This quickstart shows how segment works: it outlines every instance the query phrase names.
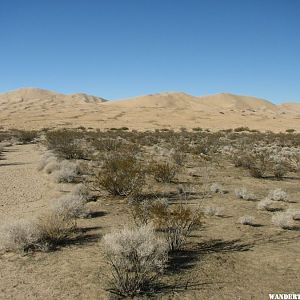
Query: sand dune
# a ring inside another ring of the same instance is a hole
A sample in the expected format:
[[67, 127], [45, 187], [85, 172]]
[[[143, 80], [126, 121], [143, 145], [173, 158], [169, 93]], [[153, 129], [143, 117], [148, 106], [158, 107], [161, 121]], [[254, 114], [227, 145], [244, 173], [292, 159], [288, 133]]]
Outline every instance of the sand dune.
[[288, 103], [276, 105], [264, 99], [248, 96], [237, 95], [225, 93], [203, 96], [195, 96], [184, 93], [172, 92], [159, 93], [112, 101], [108, 101], [102, 98], [81, 93], [75, 94], [63, 94], [36, 88], [23, 88], [0, 94], [0, 125], [6, 128], [16, 128], [37, 129], [45, 127], [72, 127], [83, 126], [95, 128], [106, 128], [126, 126], [133, 129], [175, 128], [185, 127], [189, 129], [196, 127], [210, 128], [215, 130], [243, 126], [247, 126], [254, 129], [280, 131], [292, 128], [300, 131], [300, 103]]

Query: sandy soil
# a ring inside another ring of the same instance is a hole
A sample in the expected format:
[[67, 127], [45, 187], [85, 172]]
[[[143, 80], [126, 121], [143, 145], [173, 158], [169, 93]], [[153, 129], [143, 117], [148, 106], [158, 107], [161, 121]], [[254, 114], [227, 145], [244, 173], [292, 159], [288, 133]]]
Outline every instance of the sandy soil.
[[[246, 171], [235, 168], [226, 162], [214, 166], [208, 177], [204, 168], [191, 161], [189, 168], [177, 179], [182, 182], [190, 182], [196, 187], [205, 181], [208, 185], [213, 182], [219, 182], [230, 192], [226, 194], [213, 194], [211, 198], [203, 200], [197, 193], [188, 200], [191, 205], [202, 206], [214, 204], [224, 208], [224, 216], [206, 218], [204, 230], [195, 233], [184, 251], [176, 254], [171, 259], [170, 266], [162, 280], [163, 284], [153, 299], [208, 299], [212, 300], [227, 299], [259, 300], [268, 298], [268, 293], [300, 291], [300, 262], [299, 251], [300, 231], [277, 230], [270, 222], [271, 212], [261, 212], [256, 209], [256, 201], [245, 201], [236, 199], [233, 192], [236, 187], [244, 186], [255, 192], [260, 199], [264, 197], [269, 189], [280, 187], [289, 192], [292, 203], [282, 205], [300, 209], [299, 177], [280, 181], [252, 179]], [[131, 218], [125, 200], [104, 197], [89, 205], [95, 217], [79, 221], [78, 225], [83, 233], [82, 238], [73, 240], [57, 251], [48, 253], [37, 253], [24, 256], [8, 253], [0, 256], [0, 299], [104, 299], [108, 299], [109, 294], [106, 290], [106, 275], [108, 270], [103, 258], [101, 247], [101, 236], [112, 229], [130, 223]], [[4, 159], [0, 161], [0, 212], [1, 222], [9, 218], [31, 217], [40, 214], [47, 206], [51, 198], [71, 189], [71, 185], [64, 185], [60, 187], [52, 182], [50, 177], [37, 171], [37, 165], [41, 152], [36, 145], [22, 145], [7, 148]], [[238, 224], [237, 219], [246, 214], [256, 217], [258, 227], [251, 227]], [[177, 185], [171, 184], [164, 187], [163, 191], [175, 204], [179, 200], [174, 195]], [[163, 189], [159, 184], [153, 184], [152, 189]]]

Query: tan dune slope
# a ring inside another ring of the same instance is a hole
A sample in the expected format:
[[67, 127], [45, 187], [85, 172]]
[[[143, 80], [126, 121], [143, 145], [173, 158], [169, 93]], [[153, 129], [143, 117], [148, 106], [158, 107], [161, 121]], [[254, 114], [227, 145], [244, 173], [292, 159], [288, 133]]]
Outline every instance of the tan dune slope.
[[257, 97], [248, 96], [236, 95], [228, 93], [219, 93], [221, 94], [216, 94], [205, 96], [199, 96], [198, 98], [202, 104], [210, 106], [217, 107], [222, 109], [245, 110], [268, 110], [277, 111], [278, 109], [276, 105], [264, 99], [256, 98]]
[[254, 97], [237, 95], [225, 93], [198, 97], [183, 93], [170, 92], [153, 94], [115, 101], [107, 101], [102, 98], [79, 93], [67, 95], [46, 90], [33, 88], [24, 88], [0, 94], [0, 125], [6, 128], [40, 129], [46, 127], [75, 127], [82, 126], [96, 128], [128, 127], [139, 130], [161, 128], [171, 128], [178, 129], [182, 127], [189, 129], [196, 127], [209, 128], [215, 130], [247, 126], [254, 129], [280, 131], [292, 128], [300, 131], [300, 104], [291, 103], [276, 105], [266, 100]]
[[278, 105], [279, 109], [284, 110], [282, 111], [296, 112], [300, 113], [300, 103], [296, 103], [291, 102], [287, 103], [286, 103]]

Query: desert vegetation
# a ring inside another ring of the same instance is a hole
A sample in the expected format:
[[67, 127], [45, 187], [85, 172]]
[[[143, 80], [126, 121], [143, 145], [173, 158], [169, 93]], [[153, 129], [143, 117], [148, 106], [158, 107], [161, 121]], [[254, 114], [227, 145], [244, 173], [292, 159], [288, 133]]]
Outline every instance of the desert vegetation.
[[[189, 290], [190, 280], [188, 274], [180, 269], [184, 261], [196, 257], [190, 272], [201, 270], [200, 255], [207, 256], [211, 248], [201, 245], [211, 241], [220, 231], [224, 236], [237, 235], [240, 230], [247, 237], [252, 235], [251, 246], [256, 244], [255, 234], [263, 235], [264, 230], [271, 236], [297, 234], [299, 227], [299, 192], [294, 184], [299, 180], [300, 146], [300, 135], [294, 132], [278, 133], [255, 131], [245, 128], [212, 132], [196, 128], [192, 131], [155, 130], [142, 132], [125, 129], [98, 130], [80, 128], [74, 129], [43, 130], [38, 132], [10, 131], [0, 131], [1, 144], [10, 143], [27, 147], [34, 143], [41, 153], [35, 171], [55, 186], [60, 186], [61, 195], [53, 198], [35, 218], [15, 220], [2, 226], [0, 232], [0, 248], [3, 253], [21, 253], [28, 256], [39, 252], [46, 256], [60, 248], [62, 252], [77, 247], [79, 241], [86, 241], [88, 226], [97, 228], [99, 236], [92, 244], [101, 255], [106, 267], [101, 271], [104, 275], [99, 283], [102, 289], [120, 297], [151, 296], [162, 293], [170, 298], [170, 278], [184, 278], [187, 287], [179, 292], [183, 295]], [[110, 215], [97, 211], [98, 206], [108, 211]], [[82, 243], [82, 249], [89, 246]], [[4, 147], [0, 147], [0, 157]], [[179, 258], [189, 253], [184, 259]]]

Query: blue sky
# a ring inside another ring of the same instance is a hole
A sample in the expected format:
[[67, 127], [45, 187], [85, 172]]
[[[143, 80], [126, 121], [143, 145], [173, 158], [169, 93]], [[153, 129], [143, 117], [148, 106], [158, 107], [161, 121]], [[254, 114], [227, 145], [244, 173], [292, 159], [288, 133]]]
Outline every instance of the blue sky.
[[201, 95], [222, 92], [259, 96], [275, 102], [300, 101], [300, 0], [123, 0], [0, 0], [0, 92], [20, 87], [29, 86], [44, 88], [67, 93], [84, 92], [109, 99], [113, 99], [164, 91], [182, 91], [196, 95]]

